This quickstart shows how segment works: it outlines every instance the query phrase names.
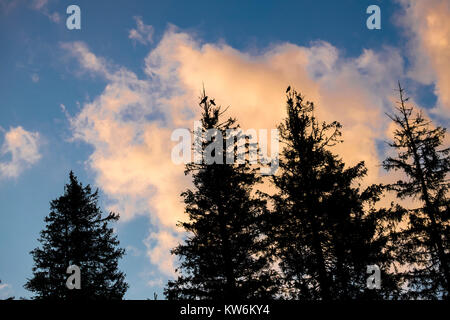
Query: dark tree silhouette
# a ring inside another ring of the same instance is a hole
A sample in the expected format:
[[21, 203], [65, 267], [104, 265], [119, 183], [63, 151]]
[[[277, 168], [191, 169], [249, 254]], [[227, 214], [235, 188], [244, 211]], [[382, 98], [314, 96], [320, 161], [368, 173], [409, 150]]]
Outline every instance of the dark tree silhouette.
[[[108, 224], [119, 219], [118, 215], [111, 213], [104, 218], [98, 204], [98, 190], [92, 192], [89, 185], [85, 186], [78, 182], [77, 178], [70, 171], [70, 182], [65, 187], [64, 195], [50, 202], [51, 213], [45, 218], [46, 228], [41, 232], [39, 241], [43, 247], [34, 249], [31, 253], [34, 260], [33, 277], [27, 281], [25, 288], [36, 293], [35, 299], [122, 299], [128, 287], [123, 273], [118, 270], [118, 260], [124, 255], [124, 249], [118, 248], [119, 242]], [[66, 286], [66, 280], [70, 275], [65, 272], [70, 265], [77, 265], [81, 272], [81, 289], [75, 289], [69, 290]]]
[[418, 208], [403, 211], [406, 224], [406, 228], [396, 235], [399, 262], [410, 266], [410, 270], [405, 275], [405, 279], [409, 285], [408, 297], [413, 298], [449, 298], [450, 282], [450, 244], [449, 240], [450, 228], [449, 220], [450, 216], [448, 190], [450, 183], [448, 177], [450, 165], [450, 148], [443, 148], [446, 129], [439, 127], [433, 128], [430, 121], [426, 120], [421, 112], [415, 112], [414, 107], [407, 107], [406, 102], [410, 99], [405, 97], [404, 90], [399, 83], [399, 92], [400, 100], [396, 109], [397, 113], [389, 116], [396, 126], [393, 142], [388, 145], [396, 151], [396, 156], [387, 158], [382, 164], [386, 170], [399, 170], [405, 174], [406, 181], [400, 180], [388, 186], [389, 189], [395, 191], [398, 197], [402, 199], [412, 197], [420, 201], [423, 205]]
[[[274, 273], [268, 269], [269, 261], [264, 252], [264, 243], [259, 226], [266, 212], [266, 201], [258, 196], [252, 196], [254, 185], [261, 180], [245, 160], [245, 164], [226, 164], [225, 154], [215, 154], [214, 150], [211, 155], [220, 157], [224, 163], [200, 164], [191, 163], [186, 166], [186, 174], [192, 174], [194, 187], [182, 193], [190, 221], [178, 224], [190, 234], [184, 243], [176, 247], [171, 253], [179, 255], [181, 275], [174, 281], [169, 281], [165, 294], [168, 299], [246, 299], [270, 297], [277, 288], [274, 284]], [[202, 118], [203, 134], [208, 129], [217, 129], [224, 138], [221, 147], [225, 149], [227, 138], [226, 130], [236, 128], [235, 119], [221, 120], [223, 112], [204, 93], [199, 102], [202, 109]], [[199, 151], [203, 153], [211, 143], [221, 141], [214, 138], [209, 142], [204, 141]], [[236, 141], [232, 145], [236, 152]]]
[[[383, 188], [376, 184], [362, 191], [359, 182], [366, 174], [367, 170], [363, 161], [352, 167], [346, 168], [341, 160], [328, 149], [341, 141], [341, 126], [338, 122], [326, 123], [319, 123], [314, 114], [314, 102], [306, 102], [302, 96], [289, 86], [287, 93], [287, 118], [279, 127], [280, 134], [284, 147], [280, 161], [280, 174], [273, 176], [273, 181], [279, 192], [273, 197], [275, 209], [267, 229], [268, 235], [273, 241], [275, 255], [280, 259], [280, 266], [284, 274], [285, 290], [290, 298], [318, 300], [369, 298], [380, 298], [395, 295], [396, 282], [392, 275], [386, 272], [392, 262], [390, 256], [382, 251], [388, 239], [381, 235], [386, 232], [378, 221], [391, 213], [390, 210], [376, 210], [374, 205], [378, 201]], [[368, 290], [367, 285], [367, 266], [377, 264], [383, 272], [383, 285], [381, 290]]]

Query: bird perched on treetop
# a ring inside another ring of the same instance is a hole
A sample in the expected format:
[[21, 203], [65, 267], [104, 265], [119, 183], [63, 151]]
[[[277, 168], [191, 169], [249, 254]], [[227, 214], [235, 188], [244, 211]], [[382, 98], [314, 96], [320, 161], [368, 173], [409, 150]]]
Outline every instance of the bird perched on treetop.
[[216, 104], [215, 103], [215, 99], [211, 99], [210, 102], [211, 104], [215, 106]]
[[287, 94], [290, 90], [291, 88], [291, 86], [288, 86], [287, 90], [286, 91]]
[[207, 101], [208, 97], [209, 96], [205, 96], [201, 101], [200, 104], [203, 104]]

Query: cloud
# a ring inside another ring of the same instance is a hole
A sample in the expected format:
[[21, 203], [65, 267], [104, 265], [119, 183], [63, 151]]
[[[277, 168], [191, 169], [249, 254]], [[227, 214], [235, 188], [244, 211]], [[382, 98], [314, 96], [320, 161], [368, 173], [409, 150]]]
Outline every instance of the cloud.
[[31, 75], [31, 78], [32, 82], [36, 83], [39, 82], [40, 79], [38, 74], [34, 73]]
[[173, 232], [165, 231], [155, 233], [151, 233], [144, 241], [145, 246], [146, 244], [148, 250], [147, 253], [150, 259], [154, 264], [158, 265], [163, 274], [170, 277], [174, 277], [176, 275], [175, 270], [175, 265], [173, 257], [170, 252], [181, 240], [181, 236], [174, 236]]
[[48, 1], [48, 0], [33, 0], [32, 3], [32, 7], [37, 10], [42, 10], [46, 5], [47, 7]]
[[[38, 161], [41, 157], [39, 150], [39, 143], [40, 137], [37, 132], [29, 132], [25, 130], [20, 126], [19, 127], [13, 128], [6, 132], [3, 144], [0, 149], [0, 178], [16, 178], [26, 169], [30, 167]], [[7, 156], [11, 156], [9, 160], [1, 160]]]
[[61, 17], [59, 13], [55, 11], [51, 12], [49, 8], [48, 9], [49, 0], [34, 0], [30, 1], [26, 0], [0, 0], [0, 7], [4, 13], [8, 13], [18, 7], [22, 6], [26, 6], [32, 10], [39, 12], [45, 15], [51, 21], [55, 23], [59, 23], [61, 21]]
[[136, 16], [134, 18], [136, 22], [137, 28], [135, 29], [131, 29], [129, 32], [129, 39], [133, 39], [134, 43], [138, 42], [144, 45], [153, 43], [153, 36], [154, 30], [152, 26], [144, 24], [141, 17]]
[[[183, 165], [174, 165], [171, 160], [171, 149], [175, 143], [170, 140], [171, 132], [177, 128], [192, 128], [193, 120], [199, 117], [198, 99], [203, 82], [209, 96], [216, 98], [216, 102], [231, 106], [227, 114], [236, 117], [243, 128], [272, 129], [285, 117], [285, 88], [291, 84], [317, 106], [317, 115], [321, 120], [332, 121], [337, 120], [343, 124], [343, 143], [333, 149], [350, 166], [364, 159], [369, 170], [363, 185], [392, 182], [400, 177], [400, 173], [385, 173], [380, 164], [387, 154], [381, 154], [376, 144], [391, 138], [392, 127], [384, 112], [392, 112], [396, 99], [394, 89], [405, 74], [422, 83], [435, 83], [439, 102], [433, 112], [442, 114], [448, 107], [449, 68], [448, 31], [448, 5], [442, 1], [434, 0], [430, 2], [399, 0], [405, 9], [401, 19], [403, 24], [412, 23], [411, 43], [414, 62], [412, 69], [405, 69], [405, 58], [399, 48], [385, 47], [379, 50], [364, 49], [359, 56], [350, 58], [344, 56], [339, 49], [324, 41], [313, 42], [307, 46], [300, 46], [290, 43], [279, 43], [253, 54], [238, 50], [224, 43], [206, 43], [170, 25], [159, 42], [145, 58], [145, 76], [141, 79], [133, 72], [97, 56], [82, 42], [65, 43], [60, 46], [77, 59], [83, 71], [103, 78], [107, 83], [102, 93], [94, 99], [85, 103], [79, 114], [70, 119], [74, 137], [93, 146], [93, 151], [87, 163], [96, 175], [96, 182], [110, 198], [110, 210], [118, 211], [126, 222], [138, 215], [148, 215], [153, 226], [144, 242], [150, 262], [158, 266], [163, 275], [173, 276], [175, 261], [169, 252], [184, 235], [175, 226], [178, 221], [186, 219], [180, 193], [192, 183], [184, 174]], [[130, 31], [129, 38], [142, 43], [150, 43], [153, 30], [144, 25], [141, 18], [136, 18], [137, 28]], [[261, 187], [270, 190], [270, 185]]]
[[341, 56], [339, 50], [327, 42], [314, 42], [307, 48], [288, 43], [276, 45], [258, 55], [252, 55], [237, 50], [224, 44], [200, 44], [186, 34], [168, 31], [157, 48], [150, 53], [146, 60], [146, 73], [159, 75], [169, 83], [176, 83], [184, 94], [170, 98], [172, 118], [176, 118], [184, 102], [195, 107], [202, 83], [205, 83], [208, 93], [219, 101], [231, 106], [229, 113], [237, 118], [244, 128], [274, 128], [285, 116], [285, 101], [284, 90], [290, 83], [318, 105], [317, 111], [321, 119], [329, 121], [338, 120], [344, 125], [344, 135], [345, 143], [336, 149], [349, 164], [354, 164], [361, 159], [365, 159], [369, 167], [370, 181], [375, 181], [378, 176], [379, 162], [375, 140], [383, 137], [386, 123], [384, 111], [390, 110], [393, 91], [397, 79], [401, 78], [403, 71], [403, 61], [397, 49], [387, 48], [380, 52], [365, 50], [358, 58], [348, 59]]
[[343, 123], [345, 143], [335, 149], [350, 166], [363, 159], [370, 169], [366, 184], [389, 178], [380, 171], [380, 156], [377, 152], [376, 141], [385, 137], [388, 122], [383, 112], [391, 109], [393, 88], [403, 72], [403, 60], [396, 48], [386, 48], [379, 52], [364, 50], [360, 56], [350, 59], [343, 57], [337, 48], [326, 42], [316, 42], [307, 47], [286, 43], [275, 45], [255, 55], [237, 50], [225, 44], [203, 43], [171, 26], [161, 40], [145, 59], [145, 78], [139, 79], [133, 71], [107, 63], [105, 58], [95, 56], [83, 42], [65, 43], [61, 47], [77, 58], [84, 71], [103, 77], [108, 84], [98, 97], [84, 104], [80, 113], [70, 119], [74, 137], [93, 146], [94, 150], [87, 163], [96, 175], [96, 182], [110, 198], [110, 209], [120, 213], [123, 221], [139, 215], [148, 215], [154, 227], [145, 242], [150, 261], [159, 267], [163, 275], [174, 276], [174, 259], [169, 252], [183, 235], [175, 226], [177, 222], [186, 218], [180, 193], [190, 185], [190, 179], [184, 175], [183, 165], [174, 165], [171, 160], [171, 150], [174, 144], [169, 137], [175, 128], [192, 128], [193, 120], [199, 117], [198, 98], [203, 82], [209, 95], [215, 97], [217, 102], [230, 105], [229, 115], [237, 117], [243, 128], [272, 129], [285, 117], [285, 89], [290, 83], [319, 106], [317, 111], [320, 118], [327, 121], [338, 120]]
[[156, 278], [158, 279], [153, 279], [148, 281], [147, 284], [148, 286], [153, 287], [160, 287], [164, 286], [164, 280], [161, 278]]
[[126, 252], [127, 254], [131, 254], [132, 256], [136, 257], [141, 255], [141, 251], [137, 248], [133, 246], [129, 245], [126, 248]]
[[4, 283], [0, 283], [0, 290], [4, 290], [4, 289], [12, 287], [11, 286], [11, 285]]
[[[183, 207], [179, 195], [187, 184], [188, 178], [181, 174], [182, 168], [173, 164], [170, 160], [171, 149], [170, 140], [172, 129], [165, 124], [162, 88], [149, 80], [140, 80], [134, 73], [123, 68], [116, 68], [107, 64], [104, 59], [97, 57], [82, 43], [64, 43], [61, 47], [75, 56], [85, 71], [104, 77], [108, 82], [102, 94], [93, 101], [85, 104], [81, 112], [75, 117], [70, 119], [75, 139], [80, 139], [94, 146], [95, 150], [89, 159], [88, 164], [97, 174], [97, 183], [111, 198], [110, 210], [120, 213], [123, 221], [131, 219], [137, 215], [143, 214], [150, 215], [152, 221], [165, 236], [157, 239], [164, 245], [178, 220], [183, 218]], [[153, 262], [160, 265], [164, 272], [173, 272], [173, 267], [171, 270], [165, 269], [169, 264], [158, 259], [159, 255], [155, 253], [149, 255]]]
[[51, 12], [48, 7], [49, 0], [33, 0], [31, 3], [31, 8], [43, 14], [48, 17], [51, 21], [55, 23], [59, 23], [61, 21], [61, 17], [58, 12]]
[[0, 299], [4, 299], [9, 297], [11, 293], [12, 289], [12, 287], [11, 285], [6, 283], [1, 283], [0, 281]]
[[446, 0], [398, 0], [402, 6], [404, 11], [400, 18], [400, 23], [407, 31], [410, 38], [409, 51], [413, 64], [409, 74], [415, 80], [425, 84], [435, 84], [435, 93], [438, 98], [438, 105], [432, 112], [450, 119], [450, 12], [450, 2]]
[[106, 78], [110, 79], [112, 75], [108, 69], [108, 66], [106, 60], [98, 57], [91, 52], [90, 52], [85, 43], [77, 41], [79, 42], [64, 42], [60, 44], [61, 48], [62, 48], [68, 53], [77, 59], [83, 69], [92, 73], [101, 75]]

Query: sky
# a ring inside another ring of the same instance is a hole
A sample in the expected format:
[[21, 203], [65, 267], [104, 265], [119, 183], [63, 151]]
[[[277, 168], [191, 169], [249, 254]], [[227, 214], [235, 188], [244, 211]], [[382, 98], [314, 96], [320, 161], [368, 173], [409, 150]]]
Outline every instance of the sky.
[[[382, 171], [380, 163], [390, 153], [385, 144], [392, 136], [392, 126], [384, 113], [393, 111], [398, 80], [406, 87], [411, 102], [437, 125], [448, 127], [450, 110], [450, 0], [236, 1], [114, 1], [0, 0], [0, 280], [0, 296], [31, 297], [22, 286], [31, 275], [33, 262], [29, 252], [35, 247], [52, 199], [62, 196], [71, 169], [82, 182], [99, 188], [102, 209], [119, 213], [122, 219], [114, 226], [121, 245], [128, 250], [120, 265], [130, 286], [125, 299], [148, 299], [155, 293], [161, 298], [164, 285], [175, 276], [176, 258], [170, 255], [170, 249], [183, 240], [184, 233], [175, 224], [185, 218], [181, 194], [190, 184], [189, 176], [184, 176], [184, 167], [171, 162], [171, 133], [178, 128], [191, 128], [199, 114], [198, 101], [202, 88], [221, 105], [230, 106], [229, 115], [236, 117], [243, 128], [272, 129], [284, 118], [285, 88], [290, 84], [316, 104], [319, 119], [342, 122], [344, 143], [335, 148], [349, 166], [363, 159], [370, 172], [363, 183], [388, 182], [398, 176]], [[72, 4], [78, 5], [81, 11], [81, 29], [68, 30], [66, 8]], [[381, 29], [368, 30], [366, 7], [376, 4], [381, 10]]]

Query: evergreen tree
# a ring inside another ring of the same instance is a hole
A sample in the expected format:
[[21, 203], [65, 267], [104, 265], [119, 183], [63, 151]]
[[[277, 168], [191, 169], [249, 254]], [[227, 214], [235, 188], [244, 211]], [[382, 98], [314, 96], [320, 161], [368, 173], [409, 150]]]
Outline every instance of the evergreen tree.
[[[186, 190], [183, 194], [189, 221], [179, 224], [189, 235], [185, 242], [173, 249], [172, 253], [179, 256], [181, 275], [174, 281], [169, 282], [164, 294], [170, 299], [246, 299], [270, 297], [276, 289], [273, 280], [274, 273], [268, 270], [269, 260], [264, 254], [264, 242], [259, 226], [266, 212], [266, 201], [252, 194], [255, 184], [261, 180], [249, 165], [247, 158], [243, 164], [227, 164], [224, 153], [219, 154], [221, 148], [226, 151], [227, 140], [233, 138], [227, 136], [227, 129], [238, 129], [233, 118], [221, 122], [222, 111], [220, 107], [216, 107], [214, 100], [208, 98], [204, 92], [200, 104], [202, 111], [202, 125], [203, 135], [209, 129], [216, 129], [218, 134], [209, 141], [204, 140], [199, 150], [203, 155], [213, 143], [218, 143], [218, 149], [211, 152], [211, 156], [217, 156], [222, 163], [191, 163], [186, 166], [186, 174], [192, 174], [194, 188]], [[234, 141], [229, 150], [233, 149], [236, 155], [236, 141]], [[221, 143], [218, 135], [222, 135], [223, 139]]]
[[[119, 242], [108, 224], [119, 219], [118, 215], [111, 213], [104, 218], [98, 204], [98, 190], [92, 192], [89, 185], [85, 186], [78, 182], [77, 178], [70, 171], [70, 182], [65, 187], [64, 195], [50, 202], [51, 213], [45, 218], [46, 228], [41, 232], [39, 241], [43, 247], [34, 249], [31, 253], [34, 260], [33, 277], [27, 281], [25, 288], [35, 293], [37, 299], [122, 299], [128, 287], [123, 273], [118, 270], [118, 260], [124, 255], [124, 249], [118, 248]], [[75, 289], [69, 290], [66, 286], [67, 279], [70, 275], [66, 273], [67, 268], [72, 265], [79, 266], [81, 273], [81, 289]]]
[[417, 199], [422, 203], [421, 207], [403, 211], [406, 224], [406, 228], [397, 234], [397, 241], [399, 262], [408, 265], [411, 269], [404, 275], [409, 287], [408, 297], [413, 298], [449, 298], [450, 282], [450, 226], [449, 221], [450, 215], [448, 193], [449, 184], [448, 176], [450, 164], [450, 148], [443, 148], [446, 129], [439, 127], [433, 128], [430, 121], [426, 120], [421, 112], [415, 112], [414, 108], [406, 106], [408, 99], [404, 95], [404, 90], [399, 83], [399, 90], [400, 100], [396, 108], [397, 113], [393, 115], [388, 115], [395, 125], [394, 140], [388, 145], [396, 150], [396, 156], [387, 158], [382, 164], [386, 170], [399, 170], [405, 174], [406, 180], [400, 180], [388, 186], [389, 189], [395, 191], [398, 197], [402, 199], [410, 197]]
[[328, 149], [341, 141], [341, 126], [338, 122], [326, 123], [319, 123], [314, 114], [314, 102], [305, 102], [303, 97], [289, 87], [287, 91], [287, 117], [279, 127], [281, 140], [285, 145], [280, 162], [280, 174], [273, 176], [273, 181], [279, 192], [273, 197], [275, 209], [268, 227], [268, 233], [273, 241], [275, 255], [280, 259], [280, 265], [285, 277], [285, 290], [290, 297], [297, 299], [321, 300], [367, 298], [377, 298], [389, 296], [395, 292], [396, 280], [384, 272], [382, 290], [367, 290], [367, 266], [376, 264], [385, 272], [391, 263], [391, 257], [382, 251], [387, 241], [383, 228], [377, 221], [390, 213], [390, 210], [375, 210], [375, 203], [379, 200], [382, 190], [381, 186], [375, 185], [362, 191], [359, 182], [367, 173], [363, 161], [352, 167], [346, 168], [341, 160]]

